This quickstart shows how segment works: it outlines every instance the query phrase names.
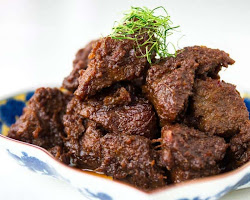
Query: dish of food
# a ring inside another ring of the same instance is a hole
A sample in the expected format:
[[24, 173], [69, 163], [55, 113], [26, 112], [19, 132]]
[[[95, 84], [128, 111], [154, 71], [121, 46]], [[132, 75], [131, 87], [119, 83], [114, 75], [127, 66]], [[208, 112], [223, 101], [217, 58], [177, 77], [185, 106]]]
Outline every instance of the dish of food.
[[[114, 179], [128, 183], [144, 191], [149, 191], [185, 181], [224, 173], [240, 167], [249, 161], [250, 145], [250, 133], [249, 114], [243, 100], [233, 85], [220, 80], [218, 73], [222, 67], [227, 67], [235, 63], [226, 52], [216, 49], [212, 49], [202, 46], [187, 47], [170, 54], [162, 43], [167, 37], [166, 31], [176, 28], [170, 26], [169, 16], [165, 17], [159, 17], [153, 16], [153, 11], [147, 9], [133, 8], [131, 12], [120, 25], [116, 26], [113, 33], [109, 36], [91, 42], [83, 49], [79, 50], [73, 63], [73, 69], [70, 75], [63, 80], [62, 90], [51, 88], [38, 88], [30, 100], [21, 117], [11, 126], [8, 136], [15, 139], [37, 145], [46, 149], [56, 158], [62, 162], [73, 167], [90, 170], [110, 176]], [[164, 37], [158, 29], [154, 32], [164, 20], [166, 25], [163, 29]], [[146, 21], [140, 16], [147, 17], [144, 13], [150, 14]], [[145, 25], [143, 21], [150, 22]], [[126, 28], [132, 28], [133, 32]], [[124, 29], [129, 31], [124, 33]]]
[[[4, 150], [8, 156], [16, 161], [22, 166], [41, 176], [49, 176], [66, 182], [71, 186], [77, 189], [84, 198], [96, 200], [113, 200], [117, 199], [122, 200], [130, 199], [149, 200], [158, 200], [163, 199], [178, 200], [183, 199], [187, 200], [200, 199], [218, 199], [230, 191], [240, 188], [246, 188], [250, 186], [250, 164], [249, 162], [243, 166], [235, 170], [220, 175], [212, 176], [205, 178], [188, 181], [174, 185], [168, 185], [162, 188], [148, 192], [143, 192], [135, 188], [114, 180], [110, 177], [105, 176], [98, 174], [80, 170], [66, 165], [59, 161], [43, 148], [38, 146], [5, 137], [8, 133], [9, 128], [17, 116], [22, 115], [21, 111], [34, 92], [27, 92], [16, 95], [8, 99], [0, 101], [0, 119], [2, 123], [0, 123], [0, 148]], [[245, 102], [249, 110], [250, 108], [250, 98], [244, 98]], [[121, 195], [121, 193], [126, 193], [127, 195]]]

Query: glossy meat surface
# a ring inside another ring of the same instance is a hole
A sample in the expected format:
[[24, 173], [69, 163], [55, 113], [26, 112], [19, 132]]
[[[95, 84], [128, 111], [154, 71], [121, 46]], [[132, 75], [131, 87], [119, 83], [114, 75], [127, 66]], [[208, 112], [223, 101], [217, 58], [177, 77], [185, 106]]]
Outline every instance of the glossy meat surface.
[[[67, 134], [67, 138], [65, 140], [65, 145], [70, 155], [72, 164], [79, 168], [86, 169], [90, 169], [94, 170], [100, 166], [101, 160], [102, 159], [101, 152], [100, 138], [101, 138], [103, 134], [102, 134], [101, 130], [97, 127], [96, 123], [90, 120], [83, 120], [77, 119], [79, 120], [74, 121], [75, 118], [68, 118], [73, 116], [64, 115], [64, 123]], [[77, 125], [81, 125], [76, 129], [71, 128], [73, 127], [77, 127]]]
[[157, 134], [157, 130], [156, 117], [152, 107], [150, 103], [144, 98], [139, 96], [135, 96], [135, 90], [132, 86], [127, 84], [123, 85], [118, 84], [110, 88], [103, 91], [99, 94], [94, 96], [86, 101], [81, 101], [75, 96], [70, 103], [74, 106], [77, 113], [84, 118], [87, 118], [94, 121], [99, 125], [109, 132], [117, 134], [123, 133], [127, 134], [138, 135], [144, 136], [150, 138], [155, 138]]
[[243, 100], [240, 96], [234, 85], [218, 80], [214, 80], [210, 78], [205, 79], [207, 80], [197, 80], [194, 87], [194, 94], [192, 98], [191, 109], [192, 116], [193, 120], [193, 125], [197, 127], [199, 130], [224, 137], [228, 137], [233, 135], [239, 132], [241, 126], [249, 119], [249, 115], [246, 107]]
[[147, 67], [147, 61], [145, 57], [138, 57], [142, 55], [139, 50], [135, 50], [136, 43], [132, 40], [119, 40], [113, 39], [109, 37], [104, 37], [97, 42], [93, 47], [91, 54], [89, 55], [90, 61], [87, 69], [80, 71], [79, 86], [75, 92], [75, 95], [82, 99], [87, 99], [85, 98], [93, 95], [98, 91], [102, 89], [110, 86], [114, 83], [121, 81], [128, 80], [133, 80], [139, 78]]
[[85, 70], [90, 60], [88, 57], [92, 49], [93, 44], [97, 41], [95, 40], [89, 43], [83, 48], [78, 51], [73, 62], [73, 68], [70, 74], [64, 79], [63, 84], [62, 86], [68, 90], [72, 92], [73, 92], [77, 89], [78, 85], [79, 71], [81, 70]]
[[[187, 105], [189, 96], [192, 94], [192, 89], [194, 81], [195, 76], [195, 72], [197, 65], [193, 60], [189, 60], [181, 62], [171, 59], [162, 62], [159, 64], [152, 66], [148, 71], [146, 82], [146, 84], [143, 89], [147, 96], [154, 106], [161, 121], [161, 125], [167, 122], [173, 122], [177, 120], [180, 115], [185, 109]], [[175, 67], [178, 65], [178, 68]]]
[[239, 134], [235, 135], [230, 141], [230, 155], [232, 160], [231, 161], [231, 168], [235, 169], [236, 168], [250, 161], [250, 122], [248, 121], [247, 123], [243, 125], [241, 129]]
[[63, 141], [62, 137], [65, 135], [64, 131], [64, 127], [62, 122], [62, 118], [66, 110], [66, 105], [70, 97], [59, 90], [55, 88], [38, 88], [30, 100], [26, 108], [24, 108], [23, 115], [19, 118], [15, 124], [11, 126], [8, 136], [15, 139], [30, 143], [46, 148], [50, 148], [56, 146], [63, 146]]
[[51, 148], [47, 149], [50, 154], [51, 152], [52, 156], [53, 156], [60, 161], [66, 164], [70, 164], [70, 155], [66, 150], [64, 147], [65, 146], [57, 146], [59, 145], [55, 146]]
[[194, 81], [196, 77], [205, 78], [208, 76], [215, 78], [219, 78], [218, 73], [223, 66], [226, 67], [234, 63], [234, 62], [226, 52], [215, 49], [211, 49], [204, 46], [196, 46], [192, 47], [186, 47], [178, 52], [177, 56], [163, 59], [151, 67], [148, 71], [146, 79], [146, 83], [143, 89], [148, 98], [153, 104], [161, 121], [163, 127], [165, 123], [169, 123], [177, 121], [184, 115], [188, 104], [188, 99], [192, 93]]
[[186, 47], [183, 49], [178, 51], [177, 59], [180, 60], [194, 59], [196, 63], [200, 64], [199, 65], [196, 71], [196, 75], [201, 78], [204, 77], [211, 77], [217, 79], [219, 78], [218, 72], [220, 71], [222, 67], [228, 67], [228, 65], [232, 65], [235, 61], [229, 57], [229, 54], [225, 53], [225, 52], [218, 49], [214, 49], [208, 48], [205, 46], [194, 46], [190, 47]]
[[[103, 131], [98, 127], [96, 123], [90, 120], [85, 120], [81, 123], [84, 127], [77, 137], [73, 131], [68, 133], [67, 141], [65, 144], [68, 149], [71, 156], [72, 162], [77, 168], [89, 169], [111, 176], [115, 179], [124, 181], [142, 189], [149, 190], [166, 185], [164, 180], [163, 171], [154, 163], [157, 156], [151, 144], [150, 140], [142, 136], [122, 134], [111, 134], [109, 133], [103, 136]], [[74, 133], [72, 137], [71, 133]], [[71, 127], [72, 125], [67, 124]]]
[[190, 179], [198, 178], [206, 176], [213, 175], [220, 173], [220, 169], [218, 163], [220, 161], [224, 158], [225, 153], [228, 146], [223, 138], [215, 136], [208, 136], [204, 133], [184, 125], [179, 124], [171, 125], [170, 124], [163, 127], [161, 133], [161, 150], [160, 152], [162, 165], [167, 168], [170, 172], [172, 181], [176, 183]]
[[116, 179], [123, 180], [136, 186], [143, 189], [152, 189], [166, 185], [162, 172], [155, 164], [156, 155], [152, 148], [150, 140], [144, 137], [136, 135], [125, 135], [107, 134], [101, 139], [103, 159], [101, 165], [97, 170], [98, 171], [103, 172], [107, 175], [111, 176]]

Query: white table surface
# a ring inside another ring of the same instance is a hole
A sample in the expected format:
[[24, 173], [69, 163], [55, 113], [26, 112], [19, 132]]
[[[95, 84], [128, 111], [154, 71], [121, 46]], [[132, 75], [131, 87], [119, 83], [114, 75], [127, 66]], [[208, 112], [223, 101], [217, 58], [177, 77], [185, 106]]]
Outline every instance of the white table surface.
[[[179, 39], [179, 47], [194, 45], [205, 45], [209, 47], [222, 49], [229, 53], [237, 61], [235, 65], [220, 73], [222, 78], [226, 81], [237, 85], [238, 89], [243, 92], [249, 90], [249, 74], [250, 70], [249, 61], [250, 33], [250, 1], [246, 0], [235, 1], [231, 0], [203, 0], [157, 0], [151, 1], [133, 0], [129, 1], [103, 0], [56, 0], [52, 1], [46, 0], [0, 0], [0, 99], [14, 93], [41, 86], [60, 85], [64, 77], [71, 71], [72, 61], [77, 50], [85, 45], [88, 41], [109, 33], [115, 19], [119, 19], [123, 10], [127, 10], [132, 5], [154, 7], [161, 5], [167, 8], [173, 22], [181, 26], [181, 33], [177, 33], [173, 39]], [[83, 199], [81, 195], [67, 184], [45, 176], [39, 176], [19, 166], [0, 151], [1, 162], [0, 167], [0, 199], [9, 200], [23, 199], [27, 200], [42, 199]], [[230, 193], [221, 199], [225, 200], [250, 200], [250, 188]]]

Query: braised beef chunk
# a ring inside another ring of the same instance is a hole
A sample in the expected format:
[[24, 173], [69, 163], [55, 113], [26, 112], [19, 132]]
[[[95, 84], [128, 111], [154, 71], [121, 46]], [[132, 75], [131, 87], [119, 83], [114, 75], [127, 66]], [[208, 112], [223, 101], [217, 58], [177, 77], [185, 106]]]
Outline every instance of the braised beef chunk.
[[111, 176], [115, 179], [121, 180], [129, 183], [143, 189], [151, 189], [165, 185], [163, 178], [162, 172], [155, 164], [156, 155], [151, 145], [151, 141], [141, 136], [135, 136], [122, 134], [118, 135], [114, 134], [106, 134], [104, 137], [101, 130], [97, 127], [95, 122], [88, 120], [84, 122], [86, 129], [84, 133], [80, 134], [78, 139], [68, 136], [66, 144], [65, 144], [69, 149], [72, 164], [79, 168], [87, 169], [91, 169], [104, 174]]
[[77, 102], [72, 99], [68, 104], [66, 113], [63, 118], [63, 122], [67, 136], [65, 140], [65, 145], [70, 155], [72, 164], [73, 164], [77, 167], [85, 169], [96, 169], [99, 165], [101, 157], [100, 156], [97, 150], [99, 145], [98, 142], [101, 136], [102, 135], [100, 131], [97, 127], [95, 122], [86, 119], [81, 116], [76, 112], [77, 106], [74, 104]]
[[103, 134], [100, 129], [99, 131], [95, 122], [89, 121], [85, 132], [79, 143], [82, 148], [79, 153], [81, 158], [85, 158], [80, 160], [81, 161], [80, 163], [78, 159], [78, 165], [83, 166], [88, 166], [92, 168], [93, 169], [95, 169], [100, 166], [100, 161], [102, 157], [101, 154], [101, 148], [100, 139]]
[[214, 49], [208, 48], [204, 46], [194, 46], [192, 47], [186, 47], [183, 49], [178, 51], [177, 59], [182, 60], [192, 59], [193, 58], [199, 65], [196, 71], [196, 75], [201, 78], [202, 77], [211, 77], [217, 79], [219, 78], [218, 72], [220, 71], [222, 67], [228, 67], [228, 65], [232, 65], [235, 61], [229, 57], [229, 54], [225, 53], [225, 52], [218, 49]]
[[249, 161], [250, 161], [250, 123], [249, 121], [241, 127], [240, 133], [234, 136], [230, 141], [230, 154], [231, 158], [230, 167], [233, 168], [233, 169], [238, 167], [241, 166]]
[[157, 132], [156, 117], [152, 107], [148, 101], [144, 98], [139, 96], [135, 96], [131, 85], [116, 85], [112, 87], [101, 92], [101, 93], [94, 96], [86, 101], [82, 101], [75, 97], [72, 99], [72, 103], [75, 105], [75, 109], [78, 114], [85, 118], [90, 119], [94, 121], [108, 132], [118, 134], [122, 133], [136, 135], [141, 135], [150, 138], [156, 138]]
[[63, 83], [63, 87], [72, 92], [73, 92], [77, 89], [78, 85], [79, 71], [81, 70], [85, 70], [90, 60], [88, 57], [92, 49], [92, 45], [97, 41], [95, 40], [87, 44], [84, 48], [80, 49], [77, 53], [74, 61], [73, 62], [73, 69], [69, 75], [64, 79]]
[[157, 167], [155, 163], [156, 155], [151, 146], [151, 141], [144, 137], [136, 135], [127, 135], [123, 134], [119, 135], [113, 134], [108, 134], [101, 138], [102, 152], [103, 159], [101, 165], [97, 170], [106, 174], [113, 177], [114, 179], [123, 180], [132, 184], [142, 189], [153, 189], [165, 185], [164, 178], [161, 170]]
[[56, 146], [63, 146], [63, 141], [61, 137], [65, 135], [64, 131], [64, 127], [62, 122], [62, 118], [65, 112], [66, 108], [66, 104], [70, 97], [59, 90], [55, 88], [38, 88], [30, 100], [26, 108], [24, 108], [23, 115], [18, 119], [14, 125], [12, 125], [8, 134], [9, 137], [40, 146], [46, 148], [50, 148]]
[[[100, 166], [101, 160], [102, 159], [101, 154], [100, 138], [101, 138], [103, 134], [102, 134], [101, 130], [97, 127], [96, 123], [90, 120], [78, 120], [74, 121], [75, 118], [68, 118], [71, 116], [67, 115], [67, 117], [64, 117], [64, 123], [67, 130], [68, 137], [66, 139], [65, 145], [67, 148], [69, 152], [71, 159], [72, 164], [73, 164], [79, 168], [86, 169], [90, 169], [94, 170]], [[80, 127], [81, 128], [75, 128], [79, 123]]]
[[69, 154], [63, 146], [57, 146], [59, 145], [55, 146], [47, 150], [55, 157], [55, 158], [66, 164], [70, 164], [70, 156]]
[[104, 37], [97, 42], [93, 47], [92, 51], [89, 56], [91, 60], [88, 65], [88, 68], [84, 71], [85, 70], [80, 71], [79, 86], [75, 92], [75, 93], [79, 98], [84, 99], [89, 96], [94, 94], [103, 88], [108, 87], [112, 84], [124, 80], [132, 80], [137, 78], [141, 76], [145, 69], [147, 65], [147, 60], [145, 57], [141, 57], [141, 52], [135, 49], [136, 42], [132, 40], [117, 40], [110, 37]]
[[243, 100], [240, 96], [234, 85], [226, 83], [223, 81], [218, 80], [214, 80], [210, 78], [205, 79], [207, 80], [197, 80], [194, 86], [194, 93], [192, 98], [192, 102], [190, 108], [192, 115], [187, 118], [192, 119], [190, 123], [199, 129], [199, 130], [224, 137], [231, 136], [239, 132], [240, 128], [248, 119], [249, 115], [246, 107]]
[[150, 67], [147, 74], [146, 83], [143, 89], [149, 100], [153, 103], [161, 122], [162, 127], [165, 123], [169, 123], [177, 121], [184, 115], [188, 104], [188, 99], [192, 92], [194, 81], [197, 77], [204, 78], [208, 76], [215, 78], [219, 78], [218, 73], [223, 65], [225, 67], [235, 62], [225, 52], [216, 49], [212, 49], [202, 46], [195, 46], [193, 47], [187, 47], [182, 50], [180, 50], [175, 58], [171, 57], [162, 60], [158, 63]]
[[171, 171], [171, 178], [174, 183], [179, 183], [188, 180], [190, 180], [205, 177], [206, 177], [219, 174], [221, 171], [221, 170], [218, 165], [214, 166], [209, 167], [211, 168], [206, 168], [198, 171], [190, 169], [191, 170], [185, 170], [178, 167], [177, 167], [172, 170]]
[[163, 127], [162, 130], [161, 149], [160, 153], [161, 157], [161, 164], [169, 170], [170, 170], [172, 182], [176, 183], [187, 180], [206, 176], [213, 175], [220, 173], [218, 162], [222, 160], [226, 152], [228, 146], [223, 138], [215, 136], [208, 136], [204, 133], [184, 125], [179, 124], [171, 125], [170, 124]]
[[176, 121], [182, 112], [184, 111], [187, 106], [189, 96], [192, 94], [192, 89], [194, 82], [195, 75], [195, 71], [197, 64], [192, 60], [187, 60], [180, 62], [172, 58], [163, 61], [159, 64], [152, 66], [148, 71], [146, 82], [146, 84], [143, 89], [146, 94], [148, 98], [153, 104], [161, 121], [161, 125], [167, 122], [172, 122]]

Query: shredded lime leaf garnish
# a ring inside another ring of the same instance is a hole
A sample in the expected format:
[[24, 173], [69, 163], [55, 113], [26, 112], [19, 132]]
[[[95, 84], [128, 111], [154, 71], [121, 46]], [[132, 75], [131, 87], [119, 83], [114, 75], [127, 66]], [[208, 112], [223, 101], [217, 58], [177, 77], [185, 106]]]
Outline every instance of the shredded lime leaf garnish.
[[[131, 10], [124, 14], [125, 15], [121, 22], [115, 22], [115, 26], [113, 27], [113, 31], [110, 35], [111, 38], [116, 39], [120, 39], [120, 40], [124, 39], [135, 40], [137, 45], [135, 48], [139, 49], [140, 53], [141, 53], [141, 57], [146, 57], [149, 63], [152, 63], [151, 59], [155, 54], [159, 58], [163, 58], [176, 55], [176, 49], [174, 53], [170, 53], [168, 50], [169, 41], [167, 41], [167, 37], [174, 33], [172, 31], [180, 26], [172, 26], [173, 23], [170, 19], [170, 17], [164, 7], [161, 6], [151, 10], [145, 7], [142, 8], [138, 7], [131, 7]], [[157, 15], [159, 16], [154, 15], [155, 11], [161, 9], [162, 9], [165, 15]], [[145, 41], [143, 41], [145, 35], [147, 36]], [[141, 50], [144, 49], [144, 51]]]

